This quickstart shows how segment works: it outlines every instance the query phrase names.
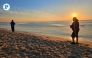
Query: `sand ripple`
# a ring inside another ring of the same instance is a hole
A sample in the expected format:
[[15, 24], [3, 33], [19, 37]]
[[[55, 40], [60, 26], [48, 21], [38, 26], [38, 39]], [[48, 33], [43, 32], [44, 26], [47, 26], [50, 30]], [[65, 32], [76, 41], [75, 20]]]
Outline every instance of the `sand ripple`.
[[[31, 34], [32, 35], [26, 34], [15, 32], [11, 32], [6, 30], [0, 29], [0, 58], [5, 58], [3, 57], [8, 58], [92, 58], [92, 48], [89, 47], [88, 44], [81, 44], [83, 43], [76, 45], [78, 44], [72, 45], [71, 46], [70, 41], [54, 41], [45, 39], [44, 40], [42, 36], [38, 36]], [[51, 37], [46, 37], [49, 38]]]

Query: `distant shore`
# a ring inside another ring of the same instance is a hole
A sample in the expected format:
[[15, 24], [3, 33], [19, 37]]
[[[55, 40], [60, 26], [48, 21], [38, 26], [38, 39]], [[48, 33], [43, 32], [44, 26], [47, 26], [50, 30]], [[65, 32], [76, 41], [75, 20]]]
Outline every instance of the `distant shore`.
[[15, 57], [22, 58], [69, 58], [73, 57], [80, 58], [84, 58], [88, 57], [86, 58], [90, 57], [91, 58], [92, 56], [92, 43], [90, 42], [86, 42], [82, 41], [78, 43], [80, 44], [73, 44], [75, 45], [70, 44], [71, 40], [66, 39], [57, 37], [42, 35], [38, 34], [33, 34], [25, 32], [21, 32], [15, 31], [16, 32], [11, 32], [11, 30], [7, 30], [7, 29], [0, 28], [0, 57], [3, 58], [1, 57], [10, 58], [17, 58]]

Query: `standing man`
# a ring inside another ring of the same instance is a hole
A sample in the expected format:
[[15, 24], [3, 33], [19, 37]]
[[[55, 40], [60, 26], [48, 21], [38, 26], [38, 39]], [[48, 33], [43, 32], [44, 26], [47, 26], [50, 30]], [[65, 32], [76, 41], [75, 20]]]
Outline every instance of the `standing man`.
[[11, 28], [12, 32], [14, 32], [14, 28], [15, 22], [13, 20], [9, 23], [11, 24]]
[[70, 27], [72, 30], [73, 31], [71, 37], [72, 37], [72, 41], [74, 41], [70, 44], [75, 44], [74, 39], [76, 36], [76, 44], [78, 44], [78, 37], [79, 27], [79, 23], [77, 18], [75, 17], [73, 17], [73, 21], [75, 21], [71, 24], [73, 25], [70, 25]]

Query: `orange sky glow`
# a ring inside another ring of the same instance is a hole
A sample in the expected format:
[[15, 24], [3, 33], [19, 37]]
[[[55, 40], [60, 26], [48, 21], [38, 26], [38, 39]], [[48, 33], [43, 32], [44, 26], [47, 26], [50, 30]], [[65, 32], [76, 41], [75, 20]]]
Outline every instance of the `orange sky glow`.
[[[2, 9], [2, 5], [1, 4], [0, 11], [0, 22], [11, 22], [9, 21], [13, 20], [17, 22], [26, 22], [30, 21], [28, 22], [37, 21], [55, 21], [68, 20], [72, 20], [72, 18], [76, 16], [79, 20], [92, 20], [92, 5], [91, 7], [92, 3], [91, 2], [92, 0], [77, 0], [79, 1], [73, 0], [66, 0], [68, 1], [63, 1], [65, 3], [62, 3], [62, 1], [55, 1], [53, 3], [49, 2], [49, 3], [45, 5], [46, 4], [42, 4], [45, 6], [39, 5], [41, 6], [37, 7], [33, 8], [35, 7], [31, 8], [31, 7], [27, 9], [28, 8], [24, 9], [26, 8], [22, 9], [21, 7], [23, 6], [17, 7], [11, 6], [11, 9], [7, 11], [6, 11]], [[27, 4], [30, 2], [26, 2]], [[34, 3], [31, 4], [36, 5]], [[42, 1], [41, 3], [43, 3]], [[56, 3], [57, 2], [59, 3]], [[48, 5], [49, 4], [51, 5]], [[15, 9], [12, 9], [13, 8]]]

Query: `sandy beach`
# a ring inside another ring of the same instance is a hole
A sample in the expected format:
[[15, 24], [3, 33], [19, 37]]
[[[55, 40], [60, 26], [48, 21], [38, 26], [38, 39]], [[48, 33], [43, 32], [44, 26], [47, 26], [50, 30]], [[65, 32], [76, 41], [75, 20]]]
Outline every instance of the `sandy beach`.
[[65, 38], [60, 38], [56, 37], [43, 35], [35, 34], [28, 33], [22, 32], [12, 32], [9, 30], [4, 29], [0, 28], [0, 58], [92, 58], [92, 43], [90, 42], [80, 42], [79, 44], [75, 44], [73, 45], [69, 43], [72, 41], [68, 40], [64, 39]]

